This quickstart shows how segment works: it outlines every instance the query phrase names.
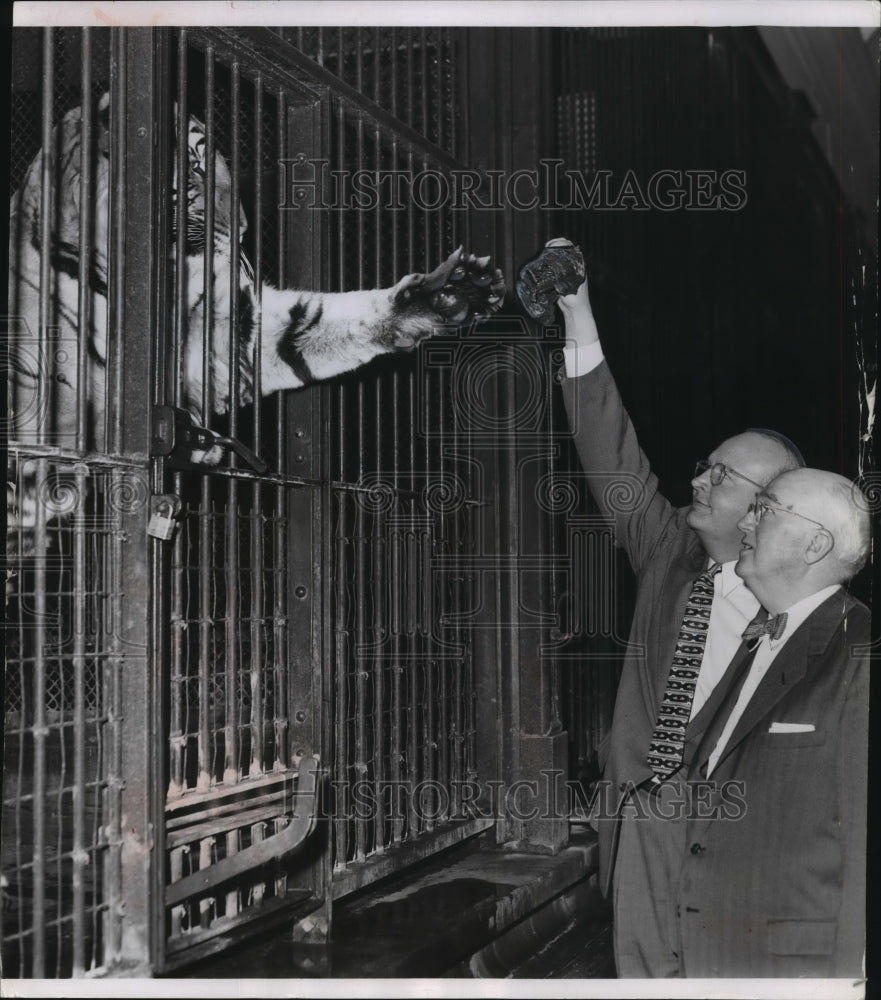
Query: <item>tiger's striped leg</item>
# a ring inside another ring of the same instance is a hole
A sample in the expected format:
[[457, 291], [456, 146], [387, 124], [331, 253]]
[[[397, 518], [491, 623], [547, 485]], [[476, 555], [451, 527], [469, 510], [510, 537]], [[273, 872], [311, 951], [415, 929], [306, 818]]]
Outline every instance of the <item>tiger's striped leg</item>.
[[263, 393], [298, 387], [355, 369], [381, 354], [410, 349], [439, 330], [495, 314], [501, 306], [506, 289], [501, 270], [492, 266], [491, 258], [468, 254], [459, 249], [432, 273], [407, 275], [389, 289], [320, 294], [264, 288], [262, 321]]

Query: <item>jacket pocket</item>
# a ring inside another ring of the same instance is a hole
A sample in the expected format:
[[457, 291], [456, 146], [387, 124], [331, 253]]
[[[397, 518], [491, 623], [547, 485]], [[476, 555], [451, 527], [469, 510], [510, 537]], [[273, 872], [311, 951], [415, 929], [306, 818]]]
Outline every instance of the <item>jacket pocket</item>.
[[784, 750], [824, 744], [826, 740], [826, 732], [822, 729], [809, 732], [777, 732], [773, 733], [765, 732], [760, 737], [763, 750]]
[[785, 920], [768, 922], [768, 949], [771, 954], [782, 955], [829, 955], [833, 952], [837, 927], [836, 921]]

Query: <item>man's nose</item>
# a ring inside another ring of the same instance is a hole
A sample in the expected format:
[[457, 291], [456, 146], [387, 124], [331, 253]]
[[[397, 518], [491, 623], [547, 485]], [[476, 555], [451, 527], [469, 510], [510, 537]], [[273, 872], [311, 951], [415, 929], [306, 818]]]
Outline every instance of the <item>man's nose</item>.
[[755, 527], [755, 515], [753, 509], [749, 509], [737, 523], [737, 528], [744, 532], [753, 531]]
[[691, 483], [692, 488], [695, 492], [699, 489], [707, 490], [710, 484], [709, 470], [707, 469], [692, 478]]

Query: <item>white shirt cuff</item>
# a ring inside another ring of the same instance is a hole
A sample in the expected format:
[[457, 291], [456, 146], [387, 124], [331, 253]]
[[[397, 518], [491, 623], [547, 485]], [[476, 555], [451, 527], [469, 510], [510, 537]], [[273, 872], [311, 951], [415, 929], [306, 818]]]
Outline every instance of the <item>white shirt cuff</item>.
[[565, 367], [567, 377], [572, 378], [586, 374], [600, 365], [605, 358], [599, 340], [584, 346], [573, 346], [563, 348]]

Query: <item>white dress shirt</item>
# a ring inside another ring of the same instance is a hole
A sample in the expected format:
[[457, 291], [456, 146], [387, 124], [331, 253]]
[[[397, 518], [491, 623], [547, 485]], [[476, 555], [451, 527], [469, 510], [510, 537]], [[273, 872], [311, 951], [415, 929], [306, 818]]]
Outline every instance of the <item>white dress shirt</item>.
[[563, 348], [564, 362], [567, 377], [572, 378], [586, 374], [598, 366], [605, 358], [599, 341], [595, 341], [586, 346], [568, 346]]
[[754, 659], [742, 687], [737, 701], [708, 760], [707, 769], [707, 777], [711, 774], [746, 707], [776, 656], [790, 638], [814, 610], [834, 593], [840, 589], [840, 585], [832, 585], [802, 599], [786, 610], [787, 620], [784, 634], [776, 641], [766, 633], [761, 636]]
[[722, 570], [714, 578], [714, 595], [706, 642], [692, 705], [691, 718], [700, 710], [727, 669], [742, 641], [742, 633], [759, 611], [759, 602], [734, 571], [735, 559], [722, 564]]

